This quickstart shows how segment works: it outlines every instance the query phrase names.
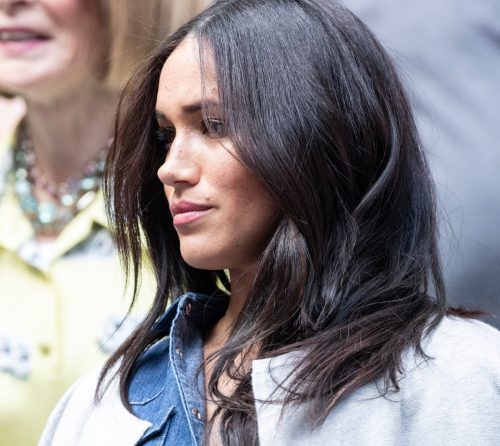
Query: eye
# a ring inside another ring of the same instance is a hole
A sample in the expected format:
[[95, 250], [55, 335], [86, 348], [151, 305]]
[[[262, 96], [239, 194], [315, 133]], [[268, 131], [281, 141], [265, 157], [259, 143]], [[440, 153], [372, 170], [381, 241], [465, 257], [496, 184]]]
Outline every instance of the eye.
[[175, 129], [168, 127], [160, 127], [156, 129], [156, 139], [159, 145], [163, 150], [167, 151], [175, 138]]
[[203, 127], [203, 133], [212, 138], [216, 139], [223, 138], [226, 134], [226, 129], [223, 121], [219, 119], [205, 119], [202, 121]]

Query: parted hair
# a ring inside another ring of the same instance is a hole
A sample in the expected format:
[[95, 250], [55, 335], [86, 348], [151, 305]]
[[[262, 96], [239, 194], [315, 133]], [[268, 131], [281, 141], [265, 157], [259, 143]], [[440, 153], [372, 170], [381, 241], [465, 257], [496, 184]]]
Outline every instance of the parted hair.
[[[105, 46], [105, 58], [99, 74], [100, 78], [108, 88], [118, 91], [122, 89], [132, 73], [136, 70], [137, 66], [143, 63], [147, 57], [157, 44], [164, 41], [166, 35], [172, 32], [194, 15], [210, 4], [210, 0], [148, 0], [144, 1], [132, 0], [86, 0], [85, 6], [90, 12], [98, 17], [103, 28], [103, 40], [101, 44]], [[0, 87], [0, 95], [8, 97], [12, 95], [8, 90], [8, 86]]]
[[116, 88], [122, 88], [125, 82], [138, 65], [142, 63], [151, 50], [169, 34], [209, 4], [211, 0], [149, 0], [145, 1], [129, 0], [97, 0], [100, 13], [104, 18], [104, 25], [108, 26], [109, 32], [108, 44], [109, 51], [107, 59], [108, 67], [105, 78], [106, 83], [110, 86]]
[[[281, 210], [281, 217], [258, 262], [255, 281], [226, 345], [211, 358], [213, 369], [206, 397], [216, 401], [220, 426], [219, 433], [223, 445], [258, 444], [256, 417], [247, 354], [262, 358], [295, 351], [306, 352], [286, 386], [285, 404], [309, 401], [310, 424], [319, 426], [336, 404], [362, 385], [379, 379], [385, 384], [380, 391], [397, 390], [403, 352], [412, 349], [422, 356], [421, 340], [446, 314], [445, 296], [438, 254], [434, 189], [408, 101], [392, 62], [378, 41], [357, 17], [333, 0], [220, 0], [168, 37], [132, 80], [122, 96], [116, 123], [116, 138], [109, 156], [106, 183], [110, 215], [115, 225], [117, 242], [126, 265], [137, 275], [142, 260], [141, 230], [147, 242], [159, 285], [154, 304], [146, 320], [107, 363], [103, 376], [119, 363], [122, 399], [128, 406], [127, 389], [138, 357], [160, 335], [151, 328], [168, 304], [168, 298], [190, 290], [209, 294], [217, 292], [217, 279], [223, 272], [196, 270], [183, 261], [162, 185], [155, 174], [165, 157], [156, 140], [155, 106], [160, 72], [167, 58], [188, 35], [199, 42], [201, 67], [213, 57], [224, 124], [240, 160], [264, 186]], [[217, 385], [225, 374], [237, 384], [232, 395], [223, 395]]]

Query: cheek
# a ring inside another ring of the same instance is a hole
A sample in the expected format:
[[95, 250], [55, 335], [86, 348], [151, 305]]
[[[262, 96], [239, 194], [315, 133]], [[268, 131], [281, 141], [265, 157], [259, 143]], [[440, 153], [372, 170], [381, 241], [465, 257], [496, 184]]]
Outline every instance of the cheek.
[[174, 192], [174, 188], [170, 186], [164, 185], [164, 192], [167, 202], [170, 203], [170, 198], [173, 196]]
[[231, 219], [233, 220], [236, 234], [240, 233], [238, 237], [242, 244], [250, 248], [254, 247], [260, 250], [268, 241], [275, 228], [279, 213], [279, 208], [267, 191], [255, 178], [249, 175], [245, 175], [240, 178], [234, 190], [234, 194], [227, 193], [232, 196], [231, 203]]
[[274, 203], [266, 192], [262, 194], [258, 194], [255, 201], [248, 204], [246, 216], [248, 220], [246, 223], [248, 229], [255, 237], [257, 245], [266, 244], [275, 229], [279, 214], [279, 207]]
[[259, 221], [263, 223], [273, 219], [278, 211], [278, 207], [265, 188], [251, 172], [238, 161], [232, 157], [220, 162], [217, 172], [217, 176], [213, 178], [217, 184], [216, 189], [223, 194], [231, 212], [236, 220], [246, 220], [254, 222]]
[[93, 0], [87, 2], [82, 0], [45, 0], [43, 3], [54, 24], [67, 34], [69, 40], [71, 40], [74, 46], [80, 49], [88, 47], [94, 53], [98, 53], [100, 48], [107, 45], [102, 45], [102, 39], [106, 25], [100, 17], [102, 16], [99, 10], [97, 2]]
[[[78, 23], [78, 18], [80, 18], [87, 15], [90, 8], [85, 7], [85, 2], [76, 0], [40, 0], [41, 5], [51, 17], [53, 21], [60, 25], [69, 23], [74, 24]], [[88, 3], [94, 3], [93, 1]]]

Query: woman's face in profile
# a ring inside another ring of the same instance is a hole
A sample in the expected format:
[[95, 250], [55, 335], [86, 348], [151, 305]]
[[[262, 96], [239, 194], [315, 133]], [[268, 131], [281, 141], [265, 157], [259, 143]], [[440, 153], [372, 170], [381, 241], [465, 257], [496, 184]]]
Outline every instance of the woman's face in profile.
[[165, 161], [158, 171], [158, 176], [163, 184], [180, 242], [181, 253], [185, 261], [192, 266], [201, 269], [213, 270], [226, 268], [242, 271], [252, 267], [264, 248], [274, 228], [278, 212], [277, 207], [265, 189], [238, 159], [231, 141], [226, 137], [220, 111], [218, 89], [213, 64], [207, 63], [205, 78], [205, 96], [203, 92], [197, 41], [188, 37], [178, 47], [167, 60], [161, 72], [157, 100], [157, 118], [165, 143]]
[[106, 51], [105, 28], [102, 20], [99, 16], [96, 0], [46, 0], [30, 1], [0, 0], [0, 87], [17, 94], [41, 99], [79, 87], [86, 82], [95, 81], [104, 59]]

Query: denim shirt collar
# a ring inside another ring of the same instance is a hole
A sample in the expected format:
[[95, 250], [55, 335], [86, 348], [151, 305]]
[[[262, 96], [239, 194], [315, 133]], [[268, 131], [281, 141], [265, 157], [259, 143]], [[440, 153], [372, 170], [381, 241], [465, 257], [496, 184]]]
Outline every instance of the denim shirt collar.
[[204, 332], [206, 328], [210, 327], [225, 314], [229, 300], [227, 296], [210, 296], [199, 293], [189, 292], [182, 295], [174, 301], [164, 314], [160, 317], [153, 327], [153, 330], [171, 335], [172, 324], [179, 311], [189, 312], [190, 322], [195, 328], [201, 328]]
[[205, 413], [204, 380], [203, 373], [198, 373], [203, 360], [203, 333], [225, 314], [229, 298], [222, 296], [211, 296], [189, 292], [176, 299], [154, 326], [153, 330], [163, 337], [145, 351], [139, 360], [129, 387], [129, 400], [134, 412], [138, 417], [151, 423], [150, 427], [145, 433], [139, 444], [150, 446], [160, 444], [176, 432], [177, 439], [182, 438], [185, 444], [200, 444], [204, 433]]

